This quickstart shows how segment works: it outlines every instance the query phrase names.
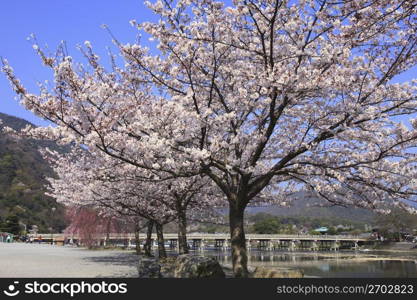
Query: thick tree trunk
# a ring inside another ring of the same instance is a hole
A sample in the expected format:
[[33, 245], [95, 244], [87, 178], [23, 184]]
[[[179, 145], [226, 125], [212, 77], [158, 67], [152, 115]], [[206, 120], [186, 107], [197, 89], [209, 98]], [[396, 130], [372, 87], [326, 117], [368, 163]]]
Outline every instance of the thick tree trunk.
[[186, 213], [183, 211], [179, 211], [178, 214], [178, 238], [179, 254], [188, 254], [189, 252], [186, 233], [187, 235], [187, 224]]
[[248, 262], [247, 253], [245, 236], [244, 229], [244, 208], [236, 204], [230, 204], [229, 217], [231, 240], [232, 259], [234, 276], [239, 278], [242, 277], [248, 277], [249, 274], [247, 266], [247, 260]]
[[156, 231], [157, 235], [158, 247], [158, 251], [159, 259], [164, 258], [168, 257], [167, 256], [165, 248], [165, 246], [163, 232], [163, 225], [159, 224], [160, 223], [155, 223]]
[[145, 257], [146, 256], [151, 257], [153, 256], [151, 251], [152, 241], [152, 234], [154, 223], [154, 221], [150, 220], [149, 220], [147, 224], [147, 233], [146, 240], [144, 246]]
[[137, 255], [141, 255], [142, 251], [141, 252], [140, 241], [140, 227], [138, 219], [135, 223], [135, 250]]

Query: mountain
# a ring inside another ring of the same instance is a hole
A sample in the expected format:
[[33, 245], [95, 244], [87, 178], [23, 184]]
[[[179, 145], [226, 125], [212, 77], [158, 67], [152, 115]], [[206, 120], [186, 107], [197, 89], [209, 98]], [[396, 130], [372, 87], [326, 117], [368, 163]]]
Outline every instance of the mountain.
[[[41, 232], [48, 232], [50, 227], [55, 231], [62, 231], [65, 227], [64, 208], [53, 199], [44, 195], [45, 191], [46, 177], [50, 177], [54, 175], [53, 171], [42, 157], [38, 150], [39, 148], [46, 147], [52, 148], [59, 151], [66, 151], [66, 149], [58, 146], [54, 143], [49, 141], [40, 141], [29, 139], [17, 138], [0, 132], [0, 219], [4, 220], [8, 216], [13, 215], [17, 215], [22, 223], [26, 225], [37, 225]], [[6, 114], [0, 113], [0, 120], [2, 120], [2, 124], [0, 124], [0, 130], [6, 126], [19, 130], [29, 125], [35, 126], [28, 121]], [[56, 208], [53, 213], [52, 207]]]
[[294, 197], [289, 207], [283, 207], [275, 205], [258, 207], [247, 207], [247, 214], [266, 213], [278, 216], [299, 216], [315, 218], [328, 218], [346, 220], [356, 222], [371, 223], [376, 214], [370, 210], [352, 207], [331, 206], [324, 200], [311, 196], [304, 192], [299, 192]]

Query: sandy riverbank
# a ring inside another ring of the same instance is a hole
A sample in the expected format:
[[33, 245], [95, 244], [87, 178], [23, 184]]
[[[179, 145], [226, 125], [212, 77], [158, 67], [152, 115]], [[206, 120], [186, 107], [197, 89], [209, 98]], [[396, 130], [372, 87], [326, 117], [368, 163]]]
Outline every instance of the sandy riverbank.
[[40, 244], [6, 243], [0, 243], [0, 277], [14, 278], [17, 277], [43, 277], [47, 278], [70, 277], [82, 277], [86, 278], [103, 277], [116, 278], [137, 277], [137, 257], [132, 251], [114, 250], [93, 251], [81, 248], [65, 247]]

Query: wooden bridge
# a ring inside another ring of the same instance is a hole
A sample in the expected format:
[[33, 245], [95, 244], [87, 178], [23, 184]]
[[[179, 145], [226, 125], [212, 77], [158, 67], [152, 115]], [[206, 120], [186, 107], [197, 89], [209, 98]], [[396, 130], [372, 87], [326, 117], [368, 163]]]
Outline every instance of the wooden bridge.
[[[284, 249], [292, 251], [299, 250], [313, 250], [315, 251], [322, 250], [356, 249], [362, 245], [375, 243], [367, 238], [350, 235], [298, 235], [276, 234], [246, 234], [246, 245], [248, 249], [260, 249], [271, 250]], [[225, 233], [207, 234], [209, 233], [189, 233], [187, 238], [190, 248], [200, 250], [213, 248], [227, 250], [230, 246], [230, 235]], [[115, 245], [129, 247], [135, 246], [135, 237], [133, 233], [127, 233], [125, 234], [120, 234], [98, 235], [94, 238], [97, 245], [106, 246]], [[29, 236], [35, 241], [59, 244], [70, 243], [83, 244], [79, 236], [67, 234], [38, 234]], [[177, 248], [178, 244], [178, 235], [175, 233], [166, 233], [164, 236], [166, 246], [172, 248]], [[140, 243], [143, 244], [146, 236], [143, 233], [140, 237]], [[156, 235], [152, 234], [153, 246], [156, 246]]]

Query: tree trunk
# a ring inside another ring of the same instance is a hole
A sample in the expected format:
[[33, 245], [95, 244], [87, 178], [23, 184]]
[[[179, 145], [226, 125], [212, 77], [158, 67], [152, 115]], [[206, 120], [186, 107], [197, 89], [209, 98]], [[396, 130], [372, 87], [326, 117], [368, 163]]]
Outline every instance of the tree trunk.
[[153, 256], [151, 252], [152, 240], [152, 234], [154, 223], [154, 221], [150, 220], [147, 223], [147, 235], [144, 247], [145, 256], [151, 257]]
[[239, 206], [236, 202], [239, 201], [234, 201], [235, 203], [230, 203], [229, 217], [231, 240], [232, 259], [234, 276], [238, 278], [244, 277], [242, 278], [248, 277], [249, 274], [247, 266], [247, 260], [248, 262], [247, 253], [245, 236], [244, 229], [244, 207]]
[[186, 213], [183, 211], [178, 211], [178, 238], [179, 254], [188, 254], [189, 252], [186, 233], [187, 227], [186, 229], [187, 225]]
[[106, 246], [108, 246], [107, 243], [110, 243], [110, 235], [111, 223], [111, 219], [110, 217], [107, 221], [106, 228]]
[[140, 238], [140, 225], [138, 220], [136, 220], [135, 225], [135, 247], [136, 253], [137, 255], [141, 255]]
[[165, 248], [165, 246], [163, 234], [163, 225], [159, 224], [160, 223], [155, 223], [157, 236], [158, 246], [158, 251], [159, 259], [164, 258], [168, 257], [167, 256]]

